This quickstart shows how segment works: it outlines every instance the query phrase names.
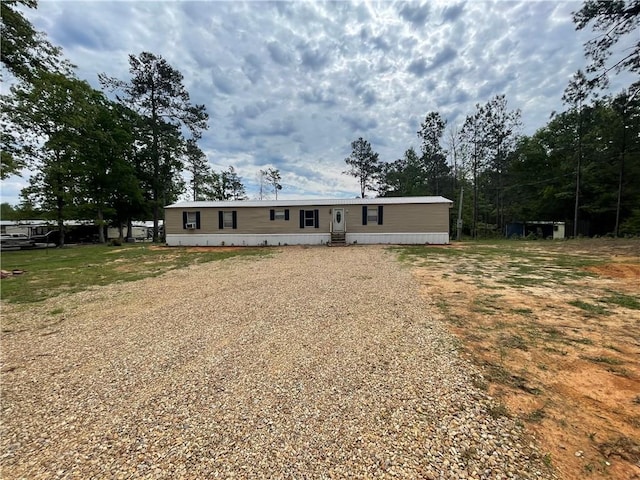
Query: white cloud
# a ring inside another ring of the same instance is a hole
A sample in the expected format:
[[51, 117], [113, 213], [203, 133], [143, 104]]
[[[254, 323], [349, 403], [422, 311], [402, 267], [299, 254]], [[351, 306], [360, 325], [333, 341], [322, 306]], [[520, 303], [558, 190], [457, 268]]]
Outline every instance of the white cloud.
[[[148, 51], [159, 54], [184, 75], [184, 82], [194, 103], [204, 103], [212, 120], [200, 144], [218, 170], [233, 164], [252, 189], [259, 169], [270, 163], [281, 169], [286, 196], [355, 196], [359, 190], [356, 180], [341, 173], [352, 142], [359, 136], [366, 137], [385, 162], [400, 158], [408, 147], [417, 145], [416, 130], [427, 112], [438, 110], [454, 125], [460, 125], [477, 103], [486, 103], [493, 95], [505, 93], [510, 107], [522, 109], [525, 134], [545, 125], [552, 110], [562, 110], [561, 95], [572, 73], [585, 65], [582, 45], [590, 32], [576, 32], [570, 15], [582, 2], [544, 1], [402, 2], [322, 2], [80, 1], [53, 0], [40, 3], [37, 11], [26, 12], [37, 28], [45, 31], [53, 43], [63, 47], [65, 55], [78, 66], [78, 75], [98, 88], [97, 73], [128, 79], [128, 55]], [[2, 183], [2, 200], [14, 203], [23, 180], [13, 178]]]

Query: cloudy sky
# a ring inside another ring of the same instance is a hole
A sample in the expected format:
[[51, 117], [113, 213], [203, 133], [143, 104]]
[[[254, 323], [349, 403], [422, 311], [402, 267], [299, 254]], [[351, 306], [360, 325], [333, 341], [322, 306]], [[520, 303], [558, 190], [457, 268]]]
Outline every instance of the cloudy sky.
[[[278, 198], [353, 197], [359, 193], [357, 180], [343, 173], [351, 142], [361, 136], [369, 140], [384, 162], [400, 158], [408, 147], [419, 147], [416, 133], [427, 112], [438, 110], [451, 126], [460, 126], [476, 103], [485, 103], [498, 94], [506, 94], [509, 108], [522, 110], [523, 134], [531, 134], [546, 124], [552, 111], [562, 111], [561, 95], [574, 71], [585, 66], [582, 44], [592, 36], [591, 31], [576, 32], [570, 14], [581, 7], [581, 2], [555, 1], [503, 1], [358, 2], [66, 1], [40, 0], [38, 11], [27, 11], [28, 18], [77, 66], [78, 77], [99, 88], [98, 73], [128, 80], [128, 55], [148, 51], [161, 56], [184, 75], [184, 83], [194, 103], [205, 104], [211, 120], [200, 144], [216, 170], [235, 165], [251, 197], [255, 197], [258, 170], [272, 167], [281, 170], [284, 188]], [[15, 204], [25, 180], [14, 177], [2, 183], [2, 200]], [[618, 91], [621, 79], [612, 82], [611, 90]]]

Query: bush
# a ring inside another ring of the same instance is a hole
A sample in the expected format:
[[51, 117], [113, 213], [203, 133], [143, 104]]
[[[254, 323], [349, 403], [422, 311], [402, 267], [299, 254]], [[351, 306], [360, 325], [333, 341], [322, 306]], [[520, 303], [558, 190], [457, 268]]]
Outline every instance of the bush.
[[631, 214], [625, 221], [621, 223], [619, 230], [620, 230], [620, 235], [623, 236], [631, 237], [640, 235], [640, 209], [633, 209]]

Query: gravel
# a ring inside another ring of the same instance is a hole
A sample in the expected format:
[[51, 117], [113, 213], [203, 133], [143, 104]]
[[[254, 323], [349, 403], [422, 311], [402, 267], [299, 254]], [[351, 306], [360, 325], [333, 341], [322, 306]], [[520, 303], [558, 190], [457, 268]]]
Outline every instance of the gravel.
[[456, 340], [433, 318], [410, 269], [398, 262], [393, 252], [380, 246], [287, 248], [263, 258], [238, 258], [195, 266], [138, 282], [101, 287], [54, 299], [29, 309], [3, 305], [1, 453], [2, 478], [310, 478], [553, 479], [534, 443], [514, 419], [499, 415], [495, 401], [478, 388], [480, 373], [458, 353]]

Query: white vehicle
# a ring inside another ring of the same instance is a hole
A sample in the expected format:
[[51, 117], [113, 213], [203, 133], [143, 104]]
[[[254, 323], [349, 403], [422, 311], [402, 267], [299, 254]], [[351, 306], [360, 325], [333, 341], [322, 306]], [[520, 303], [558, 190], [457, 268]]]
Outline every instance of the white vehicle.
[[5, 250], [17, 250], [23, 248], [33, 248], [35, 245], [35, 241], [30, 238], [25, 234], [21, 233], [8, 233], [0, 235], [0, 249]]

